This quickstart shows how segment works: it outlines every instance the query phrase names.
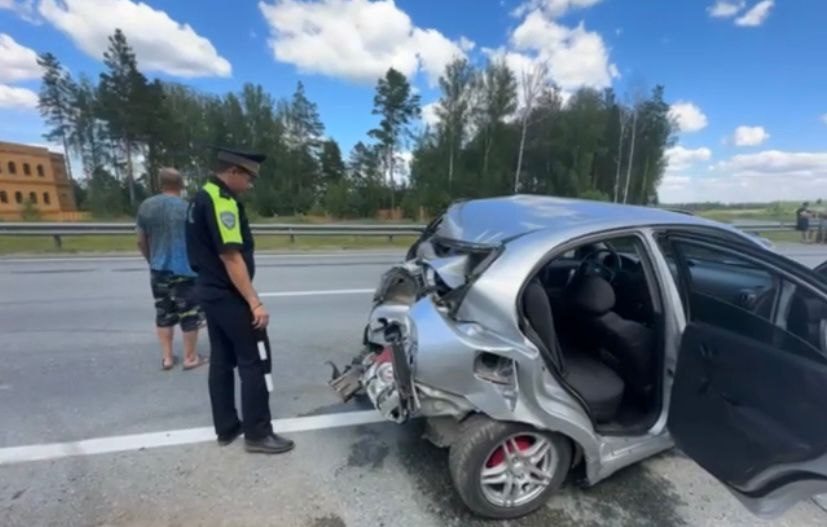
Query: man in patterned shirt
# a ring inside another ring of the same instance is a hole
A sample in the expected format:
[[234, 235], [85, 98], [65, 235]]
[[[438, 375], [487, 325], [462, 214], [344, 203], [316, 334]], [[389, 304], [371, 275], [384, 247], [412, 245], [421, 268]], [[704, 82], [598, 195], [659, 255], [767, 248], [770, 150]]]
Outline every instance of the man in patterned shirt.
[[183, 369], [187, 370], [203, 365], [207, 361], [196, 353], [196, 347], [199, 328], [203, 326], [205, 318], [201, 309], [194, 297], [195, 274], [189, 265], [186, 242], [187, 203], [181, 198], [183, 179], [179, 172], [171, 168], [162, 168], [159, 173], [161, 193], [145, 200], [139, 207], [137, 217], [138, 247], [150, 266], [151, 288], [155, 303], [157, 333], [162, 349], [162, 370], [172, 369], [176, 362], [173, 352], [174, 327], [179, 324], [183, 333], [184, 349]]

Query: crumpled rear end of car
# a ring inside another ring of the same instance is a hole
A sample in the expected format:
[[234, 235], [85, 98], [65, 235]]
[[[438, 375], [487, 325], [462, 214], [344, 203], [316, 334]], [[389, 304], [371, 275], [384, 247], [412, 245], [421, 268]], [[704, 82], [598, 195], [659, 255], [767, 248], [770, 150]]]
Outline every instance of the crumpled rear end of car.
[[334, 375], [330, 384], [346, 402], [362, 390], [377, 409], [388, 419], [395, 422], [403, 422], [420, 408], [418, 395], [421, 390], [417, 388], [415, 370], [416, 348], [416, 321], [411, 318], [410, 310], [418, 301], [432, 302], [435, 307], [447, 316], [454, 313], [468, 288], [497, 255], [497, 246], [477, 246], [437, 239], [426, 239], [418, 242], [417, 249], [406, 262], [395, 266], [383, 274], [376, 290], [364, 332], [362, 353], [341, 373], [334, 366]]

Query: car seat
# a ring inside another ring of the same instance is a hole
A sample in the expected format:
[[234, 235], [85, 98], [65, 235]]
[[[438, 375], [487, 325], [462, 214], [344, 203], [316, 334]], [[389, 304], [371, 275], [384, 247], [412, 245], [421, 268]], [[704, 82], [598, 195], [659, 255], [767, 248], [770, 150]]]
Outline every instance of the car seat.
[[595, 351], [619, 373], [632, 393], [642, 398], [649, 397], [653, 388], [655, 379], [653, 365], [655, 364], [653, 352], [654, 334], [653, 330], [638, 322], [623, 318], [613, 311], [616, 300], [614, 291], [610, 283], [601, 277], [593, 275], [579, 277], [568, 287], [565, 295], [567, 304], [574, 309], [578, 323], [579, 332]]
[[523, 309], [531, 328], [541, 342], [540, 351], [549, 368], [559, 371], [566, 383], [581, 396], [594, 419], [600, 423], [611, 421], [617, 413], [624, 394], [624, 382], [613, 370], [595, 359], [568, 347], [564, 350], [558, 341], [549, 297], [539, 280], [534, 279], [527, 286], [523, 296]]

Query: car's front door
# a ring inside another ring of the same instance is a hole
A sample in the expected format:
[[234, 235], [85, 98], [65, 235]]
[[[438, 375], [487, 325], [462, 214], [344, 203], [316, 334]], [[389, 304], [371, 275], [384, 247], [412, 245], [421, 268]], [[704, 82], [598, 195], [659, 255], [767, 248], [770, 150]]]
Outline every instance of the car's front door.
[[814, 268], [814, 272], [818, 274], [821, 278], [827, 279], [827, 261], [821, 263], [821, 264]]
[[668, 428], [679, 448], [725, 485], [753, 512], [760, 515], [777, 515], [803, 498], [827, 491], [827, 335], [827, 287], [813, 274], [780, 258], [744, 247], [709, 244], [697, 239], [673, 237], [663, 241], [664, 253], [676, 259], [687, 318], [672, 389]]

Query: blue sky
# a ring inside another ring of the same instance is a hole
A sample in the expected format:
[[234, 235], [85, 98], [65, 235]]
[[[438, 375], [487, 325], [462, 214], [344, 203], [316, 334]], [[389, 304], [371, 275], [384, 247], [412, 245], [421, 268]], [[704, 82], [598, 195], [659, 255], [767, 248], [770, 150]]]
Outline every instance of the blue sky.
[[107, 35], [121, 26], [135, 49], [142, 69], [150, 76], [185, 82], [208, 92], [223, 93], [248, 82], [260, 83], [276, 97], [289, 97], [299, 79], [318, 106], [329, 135], [339, 140], [346, 151], [376, 123], [370, 112], [376, 76], [392, 65], [410, 76], [426, 104], [438, 99], [435, 81], [446, 62], [460, 53], [481, 64], [490, 56], [504, 57], [514, 69], [529, 68], [540, 59], [549, 65], [550, 78], [569, 93], [579, 86], [614, 87], [622, 98], [662, 83], [681, 128], [677, 146], [669, 152], [670, 166], [660, 191], [662, 201], [804, 199], [827, 194], [827, 68], [825, 64], [827, 3], [816, 0], [396, 0], [276, 0], [227, 2], [218, 0], [0, 0], [0, 140], [43, 143], [43, 127], [34, 104], [39, 82], [32, 52], [51, 51], [73, 72], [98, 76]]

